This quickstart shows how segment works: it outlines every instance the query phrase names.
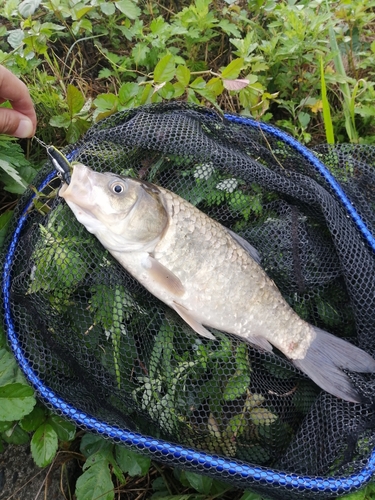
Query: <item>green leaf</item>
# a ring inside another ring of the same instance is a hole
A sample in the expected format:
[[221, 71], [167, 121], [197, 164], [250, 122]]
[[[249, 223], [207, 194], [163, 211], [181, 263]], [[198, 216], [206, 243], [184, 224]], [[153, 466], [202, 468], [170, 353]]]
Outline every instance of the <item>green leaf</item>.
[[364, 118], [371, 117], [375, 116], [375, 110], [373, 106], [371, 105], [365, 105], [361, 104], [361, 105], [356, 107], [354, 112]]
[[298, 113], [298, 119], [302, 127], [305, 128], [307, 127], [309, 123], [311, 118], [309, 114], [305, 112], [302, 111]]
[[108, 463], [106, 460], [102, 460], [95, 463], [86, 470], [77, 480], [75, 494], [78, 500], [114, 500], [114, 486], [112, 481]]
[[243, 433], [247, 426], [248, 425], [247, 418], [244, 418], [243, 414], [240, 413], [232, 417], [228, 423], [226, 429], [226, 435], [230, 437], [233, 436], [238, 437]]
[[99, 71], [98, 76], [98, 78], [101, 79], [107, 79], [112, 76], [113, 73], [111, 69], [107, 68], [103, 68]]
[[2, 326], [0, 321], [0, 346], [1, 348], [7, 345], [5, 332], [4, 329], [3, 324]]
[[11, 219], [13, 214], [13, 210], [7, 210], [7, 211], [0, 215], [0, 248], [2, 247], [8, 231], [9, 223]]
[[86, 132], [91, 125], [89, 121], [81, 118], [75, 118], [70, 124], [67, 131], [67, 141], [71, 144], [73, 144], [79, 140], [82, 135]]
[[238, 78], [239, 75], [244, 66], [244, 60], [243, 58], [240, 58], [233, 60], [228, 66], [223, 69], [221, 74], [223, 79], [234, 79]]
[[121, 0], [117, 2], [115, 2], [116, 7], [124, 14], [130, 19], [134, 20], [138, 18], [141, 14], [141, 10], [139, 8], [135, 3], [130, 0]]
[[164, 492], [156, 492], [151, 496], [151, 500], [204, 500], [201, 495], [191, 494], [183, 494], [171, 495], [167, 494]]
[[116, 95], [109, 93], [107, 94], [100, 94], [93, 102], [94, 105], [101, 111], [114, 109], [117, 105], [118, 103], [118, 99]]
[[217, 103], [215, 94], [212, 89], [208, 87], [205, 81], [204, 80], [204, 84], [201, 82], [199, 82], [200, 78], [197, 78], [193, 83], [192, 81], [191, 87], [193, 87], [195, 92], [196, 93], [203, 97], [210, 102], [216, 107], [219, 109], [218, 103]]
[[361, 489], [363, 490], [347, 495], [346, 494], [343, 498], [343, 500], [369, 500], [374, 497], [371, 497], [367, 496], [366, 490], [368, 488], [364, 489]]
[[112, 449], [103, 448], [94, 453], [89, 455], [86, 460], [83, 466], [83, 470], [86, 470], [94, 465], [99, 462], [105, 462], [109, 465], [114, 460], [112, 452]]
[[176, 71], [175, 75], [178, 81], [179, 82], [185, 87], [189, 86], [190, 78], [190, 71], [187, 67], [183, 65], [179, 65], [176, 70]]
[[214, 93], [215, 96], [218, 96], [223, 92], [224, 88], [222, 79], [218, 77], [214, 77], [207, 82], [207, 89]]
[[173, 85], [169, 82], [166, 82], [161, 88], [157, 90], [157, 94], [161, 96], [164, 99], [169, 100], [175, 97], [175, 89]]
[[201, 77], [197, 77], [192, 83], [191, 81], [190, 87], [194, 89], [204, 89], [206, 86], [207, 85], [205, 80]]
[[115, 12], [115, 6], [113, 3], [109, 2], [105, 2], [100, 4], [100, 8], [103, 13], [108, 16], [112, 16]]
[[19, 174], [13, 166], [8, 162], [1, 159], [0, 160], [0, 168], [2, 168], [6, 174], [10, 176], [16, 183], [16, 186], [17, 184], [19, 190], [15, 191], [6, 186], [5, 189], [9, 191], [18, 193], [22, 194], [26, 188], [28, 186], [27, 185], [20, 176]]
[[33, 389], [26, 385], [19, 383], [14, 383], [0, 387], [0, 420], [19, 420], [32, 410], [36, 403]]
[[66, 128], [70, 125], [71, 121], [67, 113], [65, 113], [61, 115], [52, 116], [49, 121], [49, 124], [53, 127], [62, 128]]
[[147, 43], [142, 42], [138, 42], [134, 47], [132, 51], [132, 56], [136, 65], [141, 65], [146, 63], [147, 57], [149, 53], [150, 49]]
[[67, 89], [67, 102], [71, 117], [75, 115], [80, 112], [85, 102], [85, 99], [81, 91], [74, 86], [70, 84], [68, 84]]
[[217, 26], [221, 28], [226, 34], [231, 35], [237, 38], [241, 38], [241, 33], [236, 24], [230, 22], [226, 19], [221, 19]]
[[168, 496], [168, 487], [166, 482], [164, 478], [160, 476], [158, 476], [152, 483], [152, 490], [155, 492], [163, 493], [165, 495], [163, 496]]
[[22, 29], [15, 29], [10, 33], [7, 39], [8, 42], [10, 46], [14, 49], [16, 49], [24, 44], [23, 41], [25, 37], [25, 34]]
[[148, 84], [144, 86], [139, 104], [142, 105], [146, 104], [150, 102], [151, 102], [152, 95], [154, 94], [154, 90], [151, 84]]
[[106, 453], [111, 453], [112, 451], [113, 444], [107, 440], [101, 437], [94, 434], [87, 433], [81, 438], [80, 451], [86, 458], [95, 453], [99, 451], [103, 451]]
[[14, 424], [12, 421], [0, 421], [0, 433], [2, 433], [6, 431], [15, 425]]
[[194, 489], [200, 493], [207, 495], [209, 495], [212, 486], [213, 480], [213, 478], [188, 471], [185, 471], [185, 475], [189, 483]]
[[24, 431], [19, 425], [15, 425], [10, 428], [4, 432], [3, 432], [1, 436], [4, 441], [11, 444], [20, 445], [25, 444], [29, 442], [30, 438], [27, 432]]
[[94, 8], [91, 6], [86, 6], [78, 9], [76, 9], [74, 10], [74, 14], [75, 20], [79, 20]]
[[176, 98], [181, 96], [185, 93], [186, 89], [186, 87], [178, 81], [173, 84], [174, 90], [174, 97]]
[[243, 495], [241, 496], [240, 500], [264, 500], [264, 497], [256, 493], [249, 491], [245, 491]]
[[231, 401], [236, 399], [242, 396], [246, 391], [250, 383], [250, 379], [249, 375], [245, 374], [239, 374], [241, 375], [236, 375], [230, 378], [226, 386], [223, 394], [223, 398], [227, 401]]
[[89, 455], [83, 467], [84, 472], [91, 467], [99, 463], [105, 463], [112, 466], [112, 473], [117, 477], [121, 484], [125, 484], [126, 480], [124, 475], [115, 460], [112, 451], [112, 447], [110, 448], [103, 448], [93, 454]]
[[34, 293], [41, 289], [53, 289], [61, 291], [68, 292], [83, 279], [87, 271], [87, 264], [85, 260], [81, 258], [80, 252], [73, 250], [71, 241], [67, 239], [61, 240], [60, 238], [56, 238], [53, 232], [47, 230], [41, 225], [41, 234], [48, 243], [40, 248], [36, 248], [33, 255], [35, 262], [35, 269], [34, 278], [30, 284], [30, 292]]
[[[78, 22], [74, 22], [72, 26], [72, 32], [76, 35], [85, 30], [89, 33], [92, 33], [92, 23], [86, 18], [82, 19], [81, 18]], [[77, 14], [82, 15], [83, 15], [83, 13], [84, 9], [82, 9], [77, 12]], [[91, 10], [93, 8], [91, 8], [87, 10]]]
[[40, 467], [44, 467], [50, 463], [51, 463], [55, 456], [58, 448], [58, 438], [56, 433], [52, 426], [46, 422], [41, 425], [35, 432], [31, 440], [31, 452], [34, 460], [36, 464]]
[[147, 474], [149, 470], [151, 463], [150, 458], [144, 456], [130, 450], [124, 446], [116, 445], [115, 450], [115, 457], [118, 464], [123, 472], [127, 472], [131, 476], [136, 476], [138, 475], [143, 476]]
[[159, 61], [154, 70], [154, 81], [157, 83], [161, 83], [166, 82], [172, 80], [175, 75], [176, 69], [174, 58], [173, 54], [167, 54]]
[[251, 410], [250, 415], [250, 417], [254, 425], [269, 425], [276, 421], [278, 417], [274, 414], [265, 408], [259, 407]]
[[120, 482], [122, 485], [126, 484], [126, 479], [121, 469], [116, 462], [113, 456], [110, 462], [110, 463], [112, 467], [112, 472]]
[[27, 432], [31, 432], [34, 431], [45, 421], [46, 417], [47, 410], [39, 406], [35, 406], [31, 413], [27, 415], [20, 421], [20, 425], [23, 430]]
[[27, 18], [33, 15], [36, 10], [39, 6], [41, 2], [41, 0], [23, 0], [20, 4], [18, 8], [19, 11], [21, 15], [25, 18]]
[[119, 100], [121, 105], [125, 105], [131, 102], [136, 96], [142, 92], [142, 88], [136, 83], [132, 82], [127, 82], [122, 85], [119, 90], [118, 95]]
[[236, 369], [242, 372], [247, 373], [250, 369], [248, 357], [248, 347], [244, 342], [237, 347], [236, 352]]
[[62, 26], [55, 23], [49, 22], [45, 22], [44, 24], [43, 22], [40, 28], [41, 33], [43, 33], [48, 36], [50, 36], [51, 35], [53, 31], [63, 31], [67, 28], [64, 26]]
[[91, 289], [92, 295], [90, 300], [91, 304], [90, 308], [94, 313], [94, 317], [95, 323], [103, 325], [106, 330], [110, 329], [113, 327], [118, 328], [124, 317], [128, 317], [130, 313], [134, 310], [135, 305], [126, 288], [120, 285], [110, 287], [105, 285], [94, 285]]
[[0, 387], [9, 384], [14, 383], [17, 370], [18, 370], [18, 366], [14, 357], [7, 349], [3, 348], [0, 351]]
[[72, 441], [75, 437], [76, 432], [76, 428], [74, 424], [58, 415], [52, 415], [48, 420], [48, 422], [55, 431], [60, 441]]

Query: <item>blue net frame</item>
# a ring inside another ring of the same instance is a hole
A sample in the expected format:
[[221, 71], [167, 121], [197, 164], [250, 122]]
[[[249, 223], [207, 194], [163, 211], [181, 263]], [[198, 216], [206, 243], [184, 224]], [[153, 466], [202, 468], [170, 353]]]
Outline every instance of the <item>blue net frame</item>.
[[[3, 266], [2, 287], [4, 318], [9, 344], [21, 369], [42, 400], [53, 410], [86, 430], [99, 434], [117, 443], [123, 444], [138, 452], [151, 455], [165, 463], [205, 474], [228, 481], [241, 488], [255, 489], [267, 495], [267, 489], [271, 486], [275, 491], [272, 496], [276, 498], [297, 498], [301, 496], [314, 499], [322, 493], [326, 498], [335, 497], [355, 491], [365, 486], [370, 480], [375, 471], [375, 449], [370, 455], [366, 465], [360, 471], [347, 476], [317, 477], [292, 474], [265, 467], [252, 465], [233, 459], [228, 459], [189, 448], [107, 424], [69, 404], [45, 384], [33, 370], [19, 342], [10, 307], [10, 291], [12, 280], [10, 271], [21, 233], [28, 216], [28, 212], [33, 200], [33, 195], [20, 216], [6, 253]], [[237, 115], [225, 114], [227, 120], [265, 131], [286, 144], [308, 160], [331, 187], [371, 248], [375, 253], [375, 239], [341, 187], [323, 163], [311, 151], [289, 135], [270, 125]], [[55, 177], [55, 172], [51, 172], [38, 187], [39, 192]], [[71, 162], [77, 152], [73, 151], [68, 158]]]

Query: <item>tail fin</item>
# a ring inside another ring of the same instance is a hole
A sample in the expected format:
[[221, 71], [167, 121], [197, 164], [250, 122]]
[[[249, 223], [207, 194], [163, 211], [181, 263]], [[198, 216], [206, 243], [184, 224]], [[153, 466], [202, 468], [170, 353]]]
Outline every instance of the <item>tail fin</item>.
[[326, 391], [338, 397], [351, 402], [362, 402], [362, 398], [354, 388], [349, 378], [341, 369], [346, 369], [350, 371], [366, 373], [375, 372], [375, 360], [368, 354], [364, 351], [346, 341], [324, 331], [314, 326], [316, 337], [306, 353], [304, 359], [293, 360], [294, 365], [309, 376], [316, 384]]

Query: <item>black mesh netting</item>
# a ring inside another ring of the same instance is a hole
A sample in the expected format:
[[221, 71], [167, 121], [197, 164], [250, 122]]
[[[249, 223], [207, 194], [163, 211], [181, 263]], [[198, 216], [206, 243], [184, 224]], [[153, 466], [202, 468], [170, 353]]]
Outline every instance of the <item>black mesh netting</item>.
[[[365, 404], [348, 403], [322, 391], [279, 353], [257, 350], [222, 332], [215, 332], [216, 342], [200, 338], [175, 313], [149, 293], [118, 264], [77, 220], [57, 192], [61, 181], [51, 174], [48, 183], [31, 202], [32, 191], [25, 194], [14, 218], [17, 240], [5, 270], [6, 279], [10, 272], [10, 293], [6, 304], [21, 350], [33, 373], [68, 404], [110, 426], [136, 431], [145, 435], [196, 450], [276, 471], [275, 480], [248, 481], [238, 475], [206, 468], [207, 473], [277, 498], [332, 496], [341, 492], [340, 486], [283, 490], [277, 471], [304, 476], [349, 477], [364, 469], [375, 445], [373, 393], [375, 376], [350, 374], [354, 386], [366, 400]], [[275, 134], [235, 116], [224, 118], [210, 110], [180, 103], [148, 106], [115, 114], [92, 127], [81, 141], [65, 152], [69, 157], [99, 171], [109, 171], [140, 178], [170, 189], [251, 242], [260, 252], [262, 265], [294, 310], [309, 322], [353, 342], [371, 354], [375, 354], [375, 254], [329, 182], [317, 170], [315, 164], [282, 139], [284, 134]], [[375, 147], [342, 146], [316, 148], [311, 156], [323, 162], [339, 182], [369, 230], [375, 233]], [[173, 455], [154, 448], [154, 459], [182, 465]], [[34, 184], [38, 186], [53, 170], [49, 162]], [[182, 464], [203, 471], [197, 461]], [[27, 220], [18, 228], [21, 215]]]

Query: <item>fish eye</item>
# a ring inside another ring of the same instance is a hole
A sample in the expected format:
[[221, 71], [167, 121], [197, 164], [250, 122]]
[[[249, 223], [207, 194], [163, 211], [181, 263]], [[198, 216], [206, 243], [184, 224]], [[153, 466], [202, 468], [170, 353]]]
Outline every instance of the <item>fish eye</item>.
[[116, 194], [121, 194], [125, 189], [125, 185], [124, 187], [123, 183], [116, 181], [111, 186], [111, 190]]

